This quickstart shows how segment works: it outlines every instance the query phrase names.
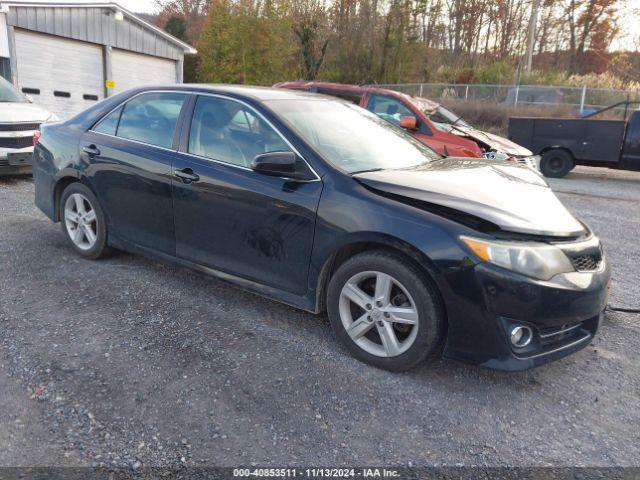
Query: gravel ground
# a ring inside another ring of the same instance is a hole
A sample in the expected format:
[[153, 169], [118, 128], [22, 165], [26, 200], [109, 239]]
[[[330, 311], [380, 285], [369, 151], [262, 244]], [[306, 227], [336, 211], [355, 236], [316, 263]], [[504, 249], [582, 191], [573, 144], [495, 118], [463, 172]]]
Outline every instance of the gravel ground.
[[[591, 346], [568, 358], [530, 371], [508, 375], [444, 360], [403, 374], [393, 374], [360, 364], [335, 343], [326, 318], [294, 310], [192, 272], [123, 253], [104, 261], [90, 262], [73, 255], [60, 230], [33, 207], [33, 184], [30, 179], [0, 178], [0, 325], [0, 465], [103, 465], [123, 467], [201, 465], [343, 466], [349, 465], [640, 466], [640, 315], [609, 312], [602, 330]], [[564, 202], [603, 238], [615, 271], [611, 305], [640, 309], [639, 277], [640, 174], [578, 168], [566, 179], [552, 182]]]

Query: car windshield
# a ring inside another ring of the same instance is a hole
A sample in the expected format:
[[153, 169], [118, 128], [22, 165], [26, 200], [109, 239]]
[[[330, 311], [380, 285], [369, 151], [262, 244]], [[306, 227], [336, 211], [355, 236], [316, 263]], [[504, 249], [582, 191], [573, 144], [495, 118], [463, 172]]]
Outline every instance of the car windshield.
[[0, 77], [0, 102], [7, 103], [7, 102], [20, 103], [26, 103], [27, 99], [10, 83], [4, 79], [5, 78]]
[[469, 125], [460, 117], [454, 113], [439, 104], [436, 108], [429, 109], [424, 111], [425, 115], [433, 122], [438, 129], [445, 131], [450, 131], [453, 126], [457, 126], [468, 127]]
[[412, 137], [402, 129], [357, 106], [340, 101], [300, 99], [302, 100], [274, 100], [267, 103], [285, 122], [330, 163], [349, 173], [377, 170], [406, 168], [420, 165], [441, 158], [438, 154]]

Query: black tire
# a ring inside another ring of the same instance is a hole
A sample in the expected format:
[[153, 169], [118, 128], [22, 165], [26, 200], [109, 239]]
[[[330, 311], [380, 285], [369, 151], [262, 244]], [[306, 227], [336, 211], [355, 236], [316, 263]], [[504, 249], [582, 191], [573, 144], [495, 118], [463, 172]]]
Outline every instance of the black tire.
[[[430, 357], [440, 356], [445, 326], [445, 315], [436, 286], [425, 274], [410, 261], [401, 255], [391, 251], [379, 250], [359, 254], [351, 258], [341, 265], [331, 278], [327, 293], [327, 310], [332, 329], [337, 337], [356, 358], [380, 368], [396, 372], [408, 370]], [[349, 280], [360, 273], [372, 271], [381, 272], [391, 276], [402, 284], [412, 298], [418, 313], [417, 333], [413, 342], [407, 350], [397, 356], [377, 356], [360, 347], [348, 334], [341, 318], [340, 309], [340, 300], [342, 289]]]
[[[67, 186], [63, 192], [59, 203], [61, 225], [65, 236], [74, 250], [79, 254], [85, 258], [94, 260], [108, 256], [112, 252], [107, 243], [107, 227], [103, 211], [97, 199], [91, 190], [80, 182], [75, 182]], [[96, 220], [94, 226], [96, 234], [95, 243], [90, 248], [84, 249], [79, 247], [72, 239], [70, 230], [68, 229], [65, 214], [65, 206], [68, 199], [74, 194], [79, 194], [83, 196], [89, 204], [91, 208], [95, 213]]]
[[553, 149], [544, 153], [541, 160], [540, 167], [541, 171], [545, 177], [556, 178], [561, 178], [567, 175], [574, 167], [574, 160], [571, 154], [565, 150], [559, 149]]

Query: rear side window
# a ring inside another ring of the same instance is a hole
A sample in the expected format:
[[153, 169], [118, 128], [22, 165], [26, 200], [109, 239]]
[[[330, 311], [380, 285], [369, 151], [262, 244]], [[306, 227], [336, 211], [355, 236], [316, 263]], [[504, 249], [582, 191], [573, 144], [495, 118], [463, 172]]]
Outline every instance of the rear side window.
[[158, 146], [168, 148], [172, 146], [174, 134], [180, 112], [185, 99], [185, 94], [179, 93], [147, 93], [139, 96], [125, 104], [117, 129], [117, 136]]
[[123, 107], [119, 107], [101, 120], [93, 129], [96, 132], [111, 135], [116, 135], [116, 131], [122, 110]]

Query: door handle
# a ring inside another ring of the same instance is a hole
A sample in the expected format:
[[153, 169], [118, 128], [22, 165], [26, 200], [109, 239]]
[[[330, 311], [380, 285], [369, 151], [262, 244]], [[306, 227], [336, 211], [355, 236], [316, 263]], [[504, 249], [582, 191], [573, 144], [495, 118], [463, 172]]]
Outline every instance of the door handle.
[[93, 145], [84, 146], [83, 145], [82, 150], [90, 156], [95, 156], [100, 155], [100, 151], [96, 146], [92, 144]]
[[178, 169], [174, 170], [174, 175], [182, 179], [184, 183], [190, 183], [199, 181], [200, 178], [199, 175], [195, 174], [191, 168], [187, 168], [180, 170]]

